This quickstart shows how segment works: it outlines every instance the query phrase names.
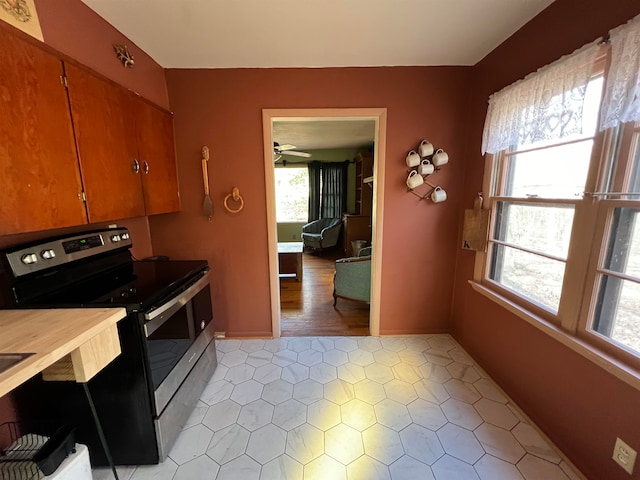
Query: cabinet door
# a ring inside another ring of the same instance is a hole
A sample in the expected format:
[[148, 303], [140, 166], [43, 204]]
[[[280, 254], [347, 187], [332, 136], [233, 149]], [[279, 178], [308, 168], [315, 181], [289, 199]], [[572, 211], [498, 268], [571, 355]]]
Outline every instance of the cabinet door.
[[66, 63], [65, 68], [68, 81], [71, 109], [86, 197], [89, 219], [91, 223], [145, 215], [136, 143], [135, 126], [129, 92], [102, 79], [77, 66]]
[[61, 80], [62, 62], [54, 56], [0, 28], [0, 156], [1, 188], [0, 199], [0, 235], [43, 230], [87, 223], [85, 207], [81, 199], [82, 189], [68, 107], [67, 94]]
[[137, 106], [137, 123], [136, 128], [139, 157], [141, 164], [141, 170], [146, 214], [149, 215], [180, 211], [180, 203], [176, 165], [173, 124], [173, 115], [136, 98]]

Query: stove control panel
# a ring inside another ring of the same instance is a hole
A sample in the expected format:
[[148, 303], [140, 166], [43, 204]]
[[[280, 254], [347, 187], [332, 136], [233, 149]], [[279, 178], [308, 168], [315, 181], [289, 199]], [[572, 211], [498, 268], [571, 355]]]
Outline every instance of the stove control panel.
[[98, 234], [74, 239], [62, 242], [62, 246], [64, 250], [67, 254], [102, 246], [105, 245], [102, 236], [103, 235]]
[[132, 244], [129, 232], [126, 228], [115, 228], [81, 234], [76, 234], [61, 238], [46, 240], [39, 244], [33, 244], [15, 251], [7, 250], [1, 254], [6, 257], [14, 277], [17, 277], [92, 256], [100, 254], [117, 249], [130, 248]]

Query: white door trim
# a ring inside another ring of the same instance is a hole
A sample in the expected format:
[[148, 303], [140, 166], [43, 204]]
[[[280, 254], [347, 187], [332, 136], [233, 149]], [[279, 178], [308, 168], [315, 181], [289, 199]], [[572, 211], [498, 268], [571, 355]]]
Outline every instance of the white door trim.
[[384, 172], [386, 145], [386, 122], [387, 112], [386, 108], [355, 108], [351, 109], [262, 109], [265, 171], [269, 271], [271, 306], [272, 332], [274, 338], [280, 337], [280, 292], [278, 274], [277, 235], [277, 227], [275, 215], [275, 197], [273, 151], [272, 125], [274, 121], [296, 119], [302, 121], [320, 118], [328, 120], [370, 119], [376, 122], [376, 133], [374, 151], [374, 184], [372, 230], [372, 275], [370, 317], [370, 335], [379, 336], [380, 328], [380, 307], [382, 242], [384, 199]]

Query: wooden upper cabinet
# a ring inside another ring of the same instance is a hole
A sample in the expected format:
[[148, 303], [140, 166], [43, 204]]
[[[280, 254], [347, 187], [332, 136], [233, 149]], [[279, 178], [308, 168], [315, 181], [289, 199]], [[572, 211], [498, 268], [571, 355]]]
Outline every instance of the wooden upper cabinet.
[[0, 233], [4, 235], [50, 229], [179, 211], [180, 205], [176, 167], [172, 117], [170, 113], [154, 106], [114, 83], [71, 61], [63, 60], [51, 49], [14, 32], [10, 28], [0, 27]]
[[155, 107], [140, 99], [135, 97], [136, 113], [136, 127], [138, 151], [141, 168], [145, 208], [147, 215], [175, 212], [180, 211], [180, 203], [176, 165], [173, 124], [173, 118], [170, 113]]
[[83, 224], [87, 222], [86, 213], [81, 197], [82, 188], [68, 108], [66, 91], [61, 81], [62, 63], [57, 57], [0, 28], [0, 123], [0, 235], [28, 232]]
[[131, 110], [131, 96], [126, 90], [98, 77], [81, 67], [66, 62], [65, 68], [68, 84], [69, 98], [83, 181], [85, 190], [88, 215], [91, 223], [145, 215], [144, 201], [141, 186], [141, 168], [137, 150], [135, 123]]

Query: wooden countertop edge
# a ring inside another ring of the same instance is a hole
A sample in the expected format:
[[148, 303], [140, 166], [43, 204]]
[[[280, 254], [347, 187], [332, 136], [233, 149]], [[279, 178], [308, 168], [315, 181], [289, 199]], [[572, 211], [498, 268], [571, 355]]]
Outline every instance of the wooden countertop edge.
[[[5, 349], [0, 348], [0, 353], [35, 353], [27, 358], [0, 374], [0, 397], [5, 395], [31, 378], [55, 363], [112, 325], [125, 318], [127, 309], [121, 308], [100, 308], [91, 310], [93, 314], [99, 312], [105, 316], [99, 319], [99, 323], [93, 323], [83, 330], [78, 331], [76, 335], [65, 340], [56, 342], [51, 345], [51, 350], [35, 352], [15, 344], [15, 348]], [[64, 309], [68, 314], [76, 311], [80, 314], [86, 315], [88, 309]], [[42, 313], [42, 310], [19, 310], [22, 314], [27, 315], [31, 312]], [[60, 309], [55, 309], [56, 313], [60, 313]]]

